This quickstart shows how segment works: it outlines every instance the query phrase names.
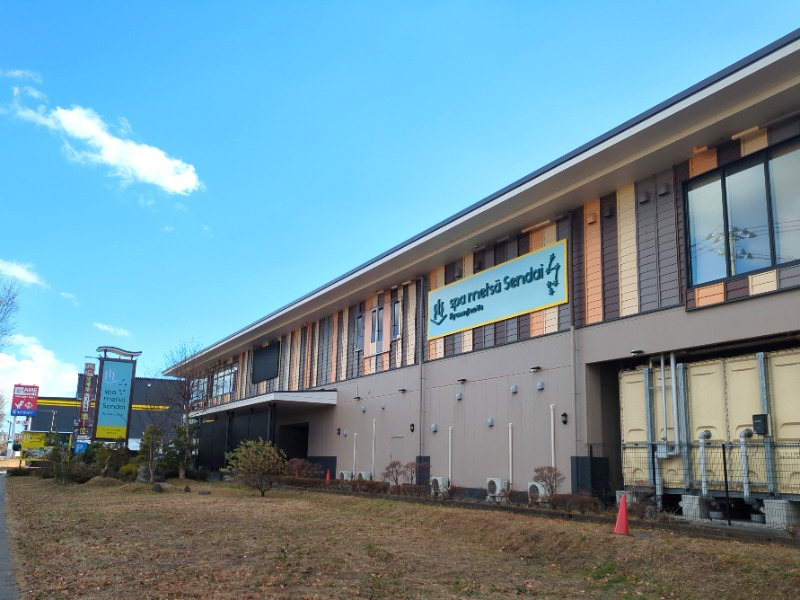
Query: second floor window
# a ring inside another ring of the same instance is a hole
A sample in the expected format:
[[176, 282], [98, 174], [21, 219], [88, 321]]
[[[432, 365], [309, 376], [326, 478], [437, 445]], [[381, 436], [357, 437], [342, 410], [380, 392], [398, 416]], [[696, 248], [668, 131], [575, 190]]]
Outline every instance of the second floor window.
[[381, 342], [383, 338], [383, 313], [384, 309], [382, 304], [372, 310], [372, 313], [371, 343]]
[[238, 370], [238, 364], [234, 364], [224, 367], [214, 373], [212, 380], [212, 397], [221, 396], [227, 394], [231, 394], [235, 392], [236, 384], [236, 377]]

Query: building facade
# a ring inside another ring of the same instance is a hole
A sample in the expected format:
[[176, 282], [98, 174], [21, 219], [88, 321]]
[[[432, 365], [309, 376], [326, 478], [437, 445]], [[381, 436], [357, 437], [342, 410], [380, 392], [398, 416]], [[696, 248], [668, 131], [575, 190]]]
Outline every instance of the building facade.
[[236, 332], [167, 371], [193, 378], [196, 391], [194, 417], [201, 421], [199, 463], [211, 469], [224, 466], [224, 454], [248, 437], [272, 440], [290, 456], [317, 462], [337, 476], [377, 477], [391, 460], [421, 462], [420, 481], [439, 476], [464, 488], [530, 490], [536, 467], [554, 466], [567, 476], [564, 492], [589, 492], [607, 498], [622, 489], [651, 491], [660, 506], [678, 506], [687, 516], [701, 518], [724, 505], [728, 516], [766, 515], [771, 524], [800, 520], [800, 402], [791, 394], [799, 383], [800, 287], [800, 30], [759, 51], [260, 320]]

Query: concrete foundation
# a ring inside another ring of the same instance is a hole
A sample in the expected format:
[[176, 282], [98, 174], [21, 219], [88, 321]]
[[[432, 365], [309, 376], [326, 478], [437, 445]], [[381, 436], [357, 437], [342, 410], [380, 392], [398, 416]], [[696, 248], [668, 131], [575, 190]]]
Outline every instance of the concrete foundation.
[[700, 496], [696, 495], [682, 495], [680, 504], [684, 518], [694, 521], [701, 520], [705, 520], [709, 519], [709, 503]]
[[772, 499], [764, 499], [764, 512], [766, 519], [766, 526], [780, 529], [784, 529], [790, 526], [800, 526], [800, 503], [786, 500]]

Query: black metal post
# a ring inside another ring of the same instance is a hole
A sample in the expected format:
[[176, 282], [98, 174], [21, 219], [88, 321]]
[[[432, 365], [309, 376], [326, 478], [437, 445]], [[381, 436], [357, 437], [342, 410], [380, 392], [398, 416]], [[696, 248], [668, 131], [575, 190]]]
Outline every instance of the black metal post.
[[721, 443], [722, 448], [723, 470], [725, 487], [726, 507], [726, 512], [727, 522], [729, 526], [731, 526], [730, 507], [729, 485], [727, 465], [726, 448], [726, 442]]

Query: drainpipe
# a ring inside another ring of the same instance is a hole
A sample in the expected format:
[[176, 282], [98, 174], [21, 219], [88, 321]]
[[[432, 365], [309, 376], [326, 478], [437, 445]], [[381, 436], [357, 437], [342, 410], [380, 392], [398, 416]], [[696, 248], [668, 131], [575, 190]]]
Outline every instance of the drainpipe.
[[508, 440], [509, 462], [509, 468], [508, 489], [512, 489], [513, 477], [513, 439], [512, 435], [513, 427], [513, 423], [508, 423]]
[[662, 441], [666, 442], [668, 441], [667, 428], [667, 404], [666, 399], [665, 376], [665, 358], [663, 352], [660, 356], [660, 366], [661, 388], [662, 415], [663, 433]]
[[688, 418], [686, 377], [685, 366], [681, 364], [677, 366], [680, 411], [681, 419], [681, 443], [685, 446], [682, 450], [683, 460], [684, 482], [684, 489], [688, 491], [693, 480], [692, 464], [690, 458], [690, 452], [688, 440], [690, 439]]
[[753, 431], [748, 428], [741, 432], [739, 437], [740, 445], [742, 480], [743, 499], [748, 503], [750, 500], [749, 462], [747, 453], [746, 440], [753, 436]]
[[769, 431], [769, 435], [763, 436], [763, 441], [765, 453], [765, 462], [767, 483], [767, 487], [769, 494], [774, 496], [777, 491], [777, 481], [775, 469], [774, 454], [774, 447], [772, 435], [771, 418], [771, 407], [769, 383], [767, 374], [768, 368], [766, 356], [762, 351], [756, 354], [758, 362], [761, 405], [762, 413], [769, 415], [767, 420], [770, 424]]
[[372, 436], [372, 456], [371, 471], [371, 475], [374, 480], [375, 477], [375, 464], [376, 442], [376, 419], [373, 419]]
[[354, 432], [353, 437], [353, 460], [352, 473], [354, 480], [357, 474], [356, 469], [356, 456], [357, 442], [357, 438], [358, 434]]
[[673, 414], [674, 442], [674, 446], [673, 450], [676, 456], [680, 454], [680, 449], [679, 445], [681, 441], [681, 434], [679, 425], [678, 396], [678, 389], [676, 377], [676, 360], [675, 353], [671, 351], [670, 356], [671, 386], [671, 394]]
[[709, 499], [708, 486], [708, 482], [706, 468], [706, 441], [711, 438], [712, 433], [708, 430], [705, 430], [700, 433], [698, 440], [699, 454], [699, 463], [701, 479], [701, 492], [704, 499]]
[[427, 344], [423, 337], [423, 323], [427, 317], [426, 304], [424, 301], [424, 277], [417, 278], [417, 304], [418, 310], [416, 343], [419, 350], [419, 453], [419, 457], [424, 455], [424, 378], [425, 348]]
[[551, 453], [551, 466], [555, 468], [555, 413], [554, 415], [555, 404], [550, 404], [550, 431]]
[[448, 482], [452, 483], [452, 444], [453, 428], [451, 425], [448, 429]]

